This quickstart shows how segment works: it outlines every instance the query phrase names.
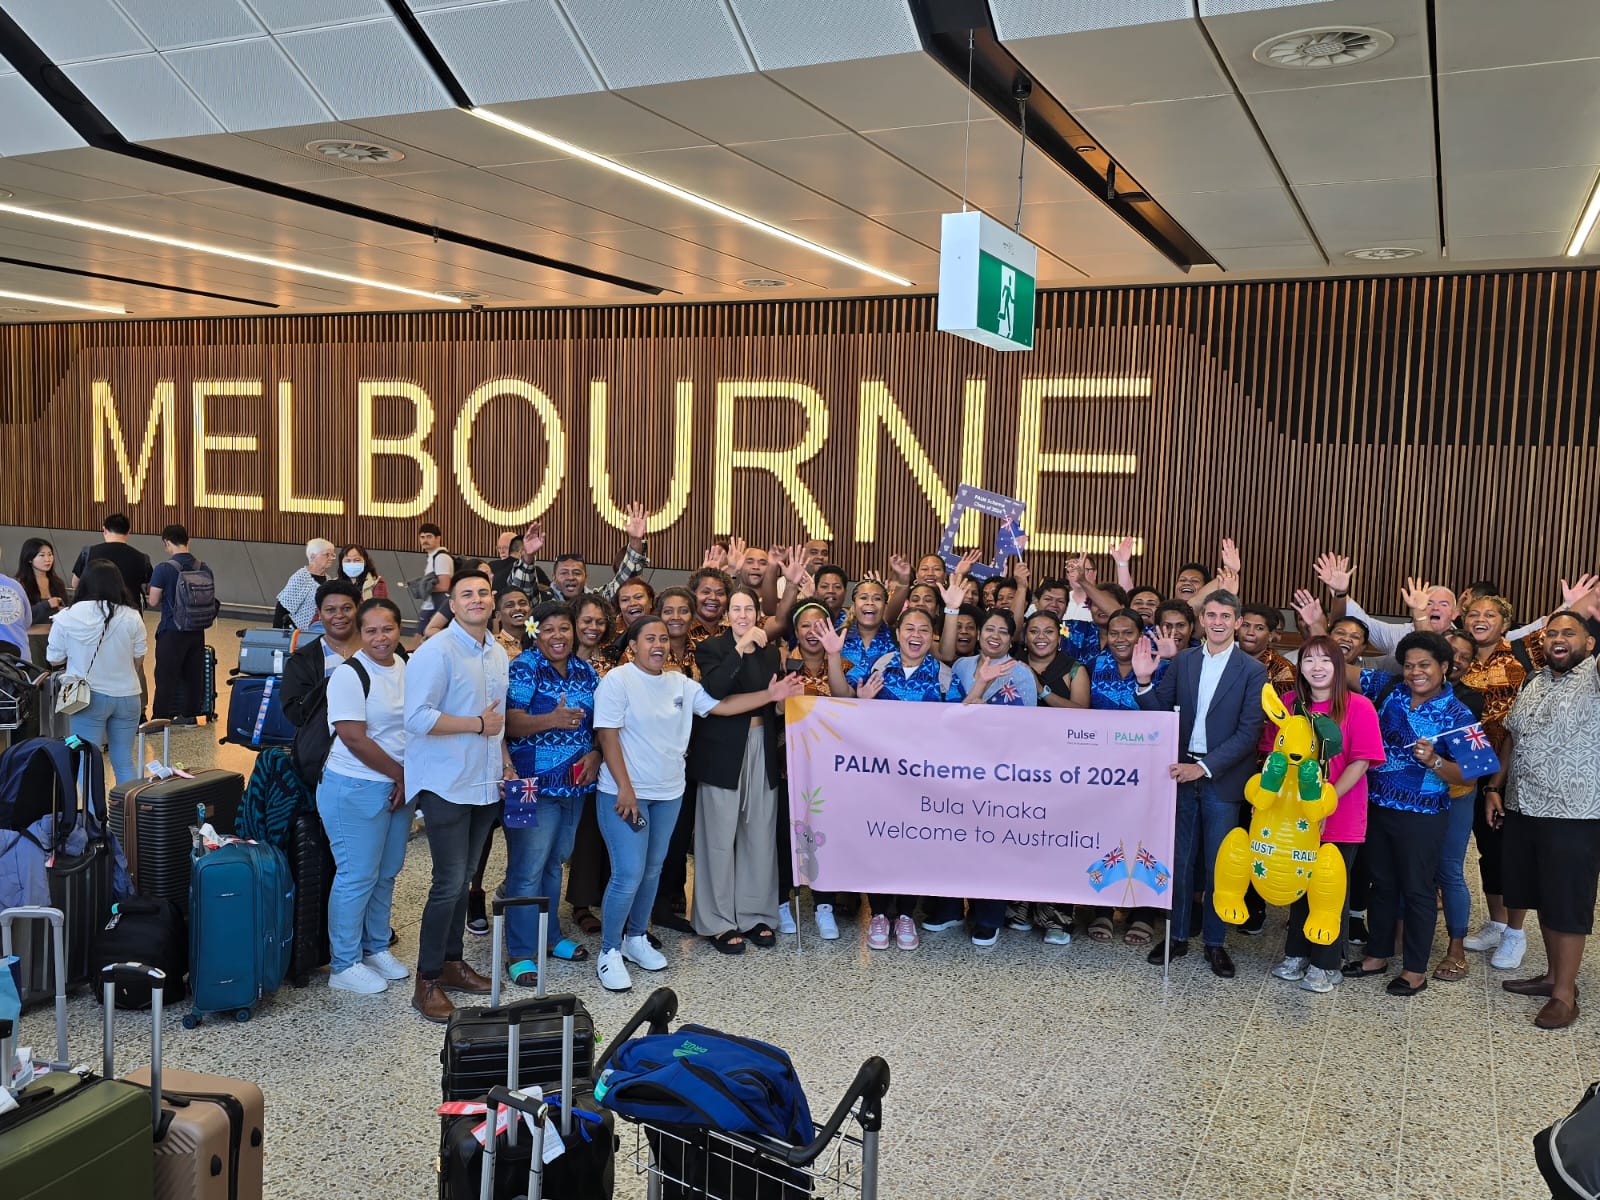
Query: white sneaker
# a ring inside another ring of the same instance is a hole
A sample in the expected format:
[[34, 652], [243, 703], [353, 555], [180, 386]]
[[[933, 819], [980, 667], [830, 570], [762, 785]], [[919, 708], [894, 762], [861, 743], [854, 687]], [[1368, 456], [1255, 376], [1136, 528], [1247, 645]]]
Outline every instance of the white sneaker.
[[598, 958], [597, 973], [599, 980], [608, 991], [631, 991], [632, 983], [620, 950], [612, 949], [601, 953]]
[[1308, 967], [1300, 981], [1300, 989], [1318, 993], [1327, 993], [1333, 991], [1343, 976], [1336, 970], [1327, 970], [1315, 967]]
[[783, 902], [778, 911], [778, 933], [788, 935], [797, 934], [797, 926], [791, 911], [790, 902]]
[[1015, 931], [1024, 932], [1030, 931], [1034, 926], [1030, 903], [1012, 903], [1007, 905], [1006, 914], [1006, 923], [1009, 928]]
[[915, 921], [910, 915], [902, 915], [895, 920], [895, 937], [898, 948], [903, 951], [915, 951], [920, 946], [920, 940]]
[[1493, 968], [1505, 970], [1518, 968], [1522, 963], [1526, 948], [1526, 931], [1507, 928], [1501, 934], [1499, 944], [1490, 961]]
[[660, 971], [668, 965], [668, 959], [652, 946], [643, 934], [623, 938], [621, 946], [621, 954], [624, 959], [650, 971]]
[[942, 932], [961, 925], [965, 921], [963, 916], [956, 917], [940, 921], [924, 919], [922, 923], [923, 930], [930, 932]]
[[890, 943], [890, 921], [886, 915], [873, 915], [870, 920], [867, 940], [868, 948], [876, 950], [887, 949]]
[[1463, 939], [1465, 948], [1470, 951], [1484, 951], [1494, 949], [1500, 945], [1502, 938], [1507, 931], [1506, 923], [1489, 920], [1475, 933]]
[[991, 930], [975, 930], [970, 937], [971, 942], [974, 946], [983, 947], [989, 947], [995, 945], [998, 940], [998, 929]]
[[1071, 943], [1072, 937], [1069, 929], [1053, 927], [1048, 929], [1044, 933], [1043, 940], [1045, 944], [1056, 945], [1067, 945]]
[[823, 940], [836, 940], [839, 936], [839, 930], [830, 904], [820, 904], [816, 906], [814, 915], [819, 935]]
[[1288, 981], [1295, 981], [1307, 978], [1309, 961], [1308, 957], [1298, 956], [1287, 956], [1276, 966], [1271, 969], [1270, 974], [1277, 978]]
[[387, 949], [374, 954], [366, 956], [363, 961], [363, 965], [386, 980], [398, 981], [410, 978], [410, 970], [403, 964]]
[[342, 971], [330, 975], [329, 985], [332, 989], [364, 994], [374, 994], [384, 992], [388, 986], [385, 978], [372, 969], [358, 962]]

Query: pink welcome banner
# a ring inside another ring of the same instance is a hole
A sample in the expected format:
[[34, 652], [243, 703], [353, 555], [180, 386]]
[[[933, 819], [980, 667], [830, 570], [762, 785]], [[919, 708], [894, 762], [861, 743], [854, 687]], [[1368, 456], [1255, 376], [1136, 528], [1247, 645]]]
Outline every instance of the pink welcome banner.
[[1100, 711], [801, 697], [787, 701], [787, 749], [796, 882], [830, 890], [1170, 908], [1176, 787], [1167, 770], [1176, 759], [1178, 719], [1173, 712]]

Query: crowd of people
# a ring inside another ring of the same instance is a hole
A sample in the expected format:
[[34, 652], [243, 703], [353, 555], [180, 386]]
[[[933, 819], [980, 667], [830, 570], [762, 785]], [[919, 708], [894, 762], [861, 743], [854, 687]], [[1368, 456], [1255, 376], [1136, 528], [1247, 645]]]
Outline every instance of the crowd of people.
[[[1280, 651], [1286, 616], [1277, 604], [1242, 603], [1240, 551], [1225, 540], [1216, 569], [1187, 562], [1167, 589], [1131, 578], [1132, 540], [1113, 548], [1114, 582], [1087, 555], [1068, 561], [1060, 578], [1034, 579], [1025, 560], [982, 579], [977, 557], [898, 556], [852, 583], [824, 540], [763, 548], [734, 537], [717, 543], [683, 587], [652, 588], [643, 510], [633, 505], [613, 578], [593, 590], [581, 556], [557, 555], [544, 570], [542, 527], [504, 534], [486, 561], [451, 554], [437, 525], [421, 526], [416, 647], [406, 656], [403, 617], [364, 549], [315, 539], [278, 598], [286, 622], [323, 634], [293, 657], [283, 691], [290, 721], [326, 720], [333, 741], [316, 799], [339, 866], [329, 910], [335, 989], [374, 993], [413, 974], [388, 951], [392, 894], [414, 809], [424, 817], [433, 874], [420, 930], [413, 1004], [430, 1021], [448, 1020], [452, 992], [487, 993], [491, 982], [465, 963], [464, 936], [487, 933], [485, 871], [495, 827], [504, 827], [507, 895], [566, 893], [572, 925], [552, 911], [553, 956], [594, 965], [607, 990], [631, 987], [629, 966], [655, 972], [669, 965], [653, 926], [694, 933], [726, 956], [771, 946], [798, 927], [783, 748], [783, 701], [799, 694], [883, 701], [1177, 711], [1180, 719], [1170, 944], [1156, 942], [1161, 911], [1039, 903], [1028, 897], [867, 896], [866, 946], [917, 950], [923, 934], [966, 926], [974, 945], [993, 945], [1006, 925], [1063, 946], [1076, 935], [1144, 947], [1152, 964], [1188, 954], [1194, 934], [1213, 974], [1234, 977], [1227, 925], [1209, 902], [1222, 838], [1249, 819], [1244, 788], [1273, 747], [1263, 722], [1262, 687], [1336, 731], [1318, 757], [1338, 800], [1321, 833], [1343, 855], [1350, 879], [1344, 924], [1332, 946], [1308, 942], [1299, 901], [1274, 976], [1316, 993], [1371, 976], [1402, 998], [1469, 975], [1472, 951], [1508, 972], [1523, 964], [1526, 913], [1537, 910], [1547, 963], [1541, 975], [1504, 979], [1506, 990], [1544, 999], [1535, 1022], [1558, 1029], [1578, 1018], [1576, 979], [1600, 876], [1600, 578], [1561, 581], [1559, 604], [1521, 628], [1493, 580], [1473, 580], [1459, 592], [1413, 579], [1400, 591], [1409, 621], [1373, 618], [1352, 595], [1353, 563], [1325, 553], [1291, 602], [1297, 635], [1292, 657]], [[47, 542], [30, 539], [17, 573], [52, 624], [50, 658], [92, 681], [84, 734], [110, 743], [116, 776], [130, 767], [128, 718], [144, 651], [143, 624], [118, 614], [141, 567], [87, 550], [65, 589]], [[163, 607], [156, 635], [156, 715], [195, 651], [168, 600], [198, 568], [181, 525], [166, 529], [167, 561], [143, 568], [146, 602]], [[536, 917], [515, 907], [505, 922], [510, 982], [537, 984]], [[1481, 725], [1499, 768], [1470, 778], [1452, 754], [1450, 736]], [[823, 939], [835, 939], [862, 897], [816, 892], [812, 916]], [[1465, 858], [1474, 840], [1487, 921], [1474, 933]], [[1254, 893], [1243, 933], [1261, 933], [1266, 910]], [[1441, 907], [1447, 946], [1433, 958]]]

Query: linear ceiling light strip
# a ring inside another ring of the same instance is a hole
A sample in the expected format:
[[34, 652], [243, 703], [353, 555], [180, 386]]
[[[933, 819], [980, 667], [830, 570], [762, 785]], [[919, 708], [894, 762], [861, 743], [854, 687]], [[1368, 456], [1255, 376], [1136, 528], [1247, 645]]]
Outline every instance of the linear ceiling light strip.
[[63, 266], [56, 264], [48, 264], [20, 258], [0, 256], [0, 265], [10, 265], [28, 269], [93, 279], [174, 293], [189, 295], [276, 310], [280, 306], [273, 302], [176, 285]]
[[323, 278], [358, 286], [383, 290], [444, 303], [459, 304], [460, 298], [448, 294], [412, 288], [379, 280], [199, 242], [66, 215], [0, 202], [0, 212], [107, 234], [246, 262], [275, 269]]
[[0, 56], [9, 61], [34, 91], [92, 148], [337, 214], [366, 221], [546, 269], [650, 295], [660, 295], [662, 287], [576, 264], [472, 235], [355, 204], [128, 141], [0, 5]]
[[769, 223], [637, 170], [527, 125], [480, 107], [464, 110], [489, 123], [567, 155], [668, 195], [681, 201], [844, 265], [900, 286], [913, 286], [911, 281]]
[[0, 299], [15, 300], [114, 315], [126, 315], [127, 311], [125, 307], [118, 305], [105, 305], [0, 289]]
[[1568, 257], [1580, 256], [1600, 217], [1600, 176], [1592, 187], [1585, 207], [1565, 252]]

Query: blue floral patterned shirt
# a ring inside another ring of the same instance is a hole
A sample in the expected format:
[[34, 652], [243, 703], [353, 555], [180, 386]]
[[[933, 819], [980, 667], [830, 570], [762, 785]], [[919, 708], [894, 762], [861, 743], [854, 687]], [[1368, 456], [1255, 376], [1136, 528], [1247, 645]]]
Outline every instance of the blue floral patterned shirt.
[[1447, 760], [1451, 757], [1447, 746], [1436, 739], [1439, 734], [1473, 724], [1478, 720], [1447, 682], [1436, 696], [1413, 709], [1409, 689], [1399, 677], [1381, 671], [1366, 669], [1361, 671], [1361, 692], [1377, 706], [1386, 759], [1370, 769], [1367, 777], [1369, 802], [1386, 808], [1432, 814], [1450, 809], [1449, 787], [1440, 776], [1416, 761], [1413, 746], [1422, 737], [1434, 741], [1436, 751]]
[[575, 655], [567, 659], [567, 674], [563, 677], [536, 647], [524, 651], [511, 663], [506, 707], [536, 715], [550, 713], [564, 698], [567, 707], [584, 709], [586, 716], [578, 729], [549, 730], [524, 738], [507, 741], [513, 763], [521, 777], [537, 777], [540, 794], [564, 799], [587, 794], [594, 786], [581, 787], [573, 782], [572, 765], [594, 749], [593, 728], [594, 694], [600, 678], [592, 666]]
[[[1139, 686], [1137, 678], [1131, 669], [1126, 676], [1120, 674], [1115, 657], [1109, 648], [1096, 653], [1089, 661], [1091, 684], [1091, 710], [1135, 710], [1139, 708], [1136, 695]], [[1152, 683], [1159, 681], [1170, 663], [1164, 660], [1158, 664]]]
[[1094, 621], [1074, 619], [1061, 621], [1062, 641], [1062, 648], [1070, 651], [1078, 661], [1088, 663], [1101, 652], [1101, 629]]
[[[943, 702], [951, 689], [949, 669], [929, 653], [909, 676], [901, 663], [899, 652], [893, 651], [887, 655], [861, 663], [848, 674], [847, 681], [857, 689], [875, 670], [883, 675], [884, 685], [876, 698], [886, 700]], [[963, 692], [954, 699], [965, 697]]]
[[886, 626], [880, 626], [875, 632], [870, 642], [864, 644], [858, 627], [853, 624], [846, 624], [843, 616], [838, 627], [844, 634], [844, 642], [841, 652], [842, 657], [855, 663], [872, 662], [895, 651], [896, 647], [892, 631]]

